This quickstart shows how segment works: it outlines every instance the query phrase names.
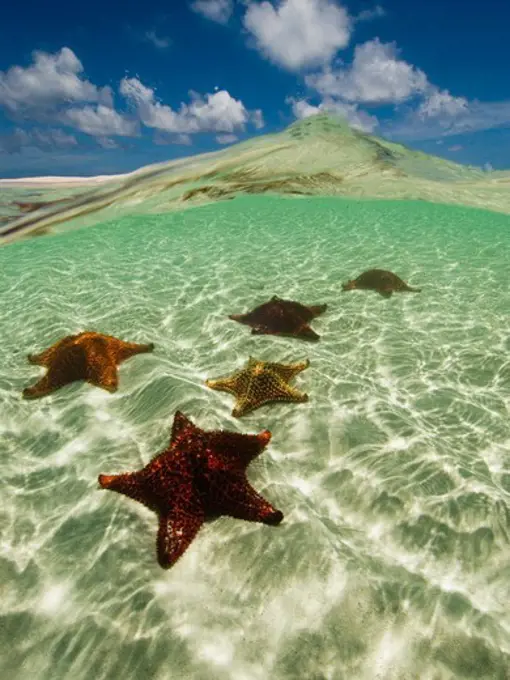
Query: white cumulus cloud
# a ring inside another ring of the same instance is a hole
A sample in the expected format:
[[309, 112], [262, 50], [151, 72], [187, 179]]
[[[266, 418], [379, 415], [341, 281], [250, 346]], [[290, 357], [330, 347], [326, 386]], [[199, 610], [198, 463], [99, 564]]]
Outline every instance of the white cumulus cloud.
[[449, 116], [455, 116], [461, 113], [466, 113], [468, 109], [468, 102], [466, 98], [452, 96], [448, 91], [432, 88], [430, 93], [426, 99], [422, 102], [418, 109], [418, 115], [423, 119], [427, 118], [440, 117], [444, 115]]
[[110, 87], [98, 87], [83, 76], [83, 65], [71, 49], [64, 47], [54, 54], [37, 51], [33, 53], [33, 63], [26, 67], [13, 66], [5, 72], [0, 72], [0, 107], [4, 108], [10, 117], [16, 120], [26, 119], [53, 124], [57, 123], [72, 127], [92, 136], [105, 137], [110, 135], [131, 136], [137, 134], [137, 123], [114, 110], [113, 93]]
[[327, 63], [338, 50], [347, 47], [351, 35], [352, 21], [346, 9], [331, 0], [280, 0], [276, 6], [265, 0], [261, 2], [249, 2], [243, 21], [245, 28], [252, 34], [256, 46], [262, 54], [279, 66], [291, 70], [297, 70]]
[[385, 12], [384, 8], [377, 4], [374, 8], [370, 9], [363, 10], [355, 16], [355, 21], [370, 21], [385, 16]]
[[10, 133], [0, 136], [0, 150], [9, 154], [18, 153], [24, 149], [29, 148], [34, 148], [46, 151], [75, 147], [78, 143], [75, 137], [59, 129], [45, 129], [33, 128], [29, 131], [20, 128], [16, 128]]
[[431, 104], [427, 99], [416, 109], [408, 111], [405, 116], [388, 122], [385, 127], [385, 134], [397, 139], [422, 140], [451, 136], [510, 126], [510, 101], [492, 102], [469, 101], [461, 97], [452, 97], [456, 101], [451, 102], [448, 97], [434, 98], [433, 91]]
[[114, 140], [107, 137], [97, 137], [96, 140], [99, 145], [103, 148], [108, 150], [112, 150], [120, 148], [118, 143]]
[[296, 99], [289, 97], [286, 102], [291, 104], [294, 115], [299, 119], [306, 118], [321, 113], [329, 113], [341, 116], [355, 129], [370, 133], [374, 131], [379, 125], [377, 117], [366, 112], [359, 108], [358, 105], [329, 98], [325, 99], [317, 106], [311, 104], [305, 99]]
[[251, 121], [256, 129], [260, 129], [264, 127], [265, 126], [265, 122], [263, 116], [262, 110], [260, 109], [256, 109], [251, 112]]
[[[369, 132], [378, 127], [382, 134], [396, 139], [423, 140], [496, 128], [510, 125], [510, 101], [484, 102], [454, 95], [446, 89], [442, 89], [431, 83], [423, 71], [402, 58], [395, 43], [384, 43], [377, 38], [355, 46], [351, 64], [328, 63], [316, 71], [305, 75], [305, 82], [315, 99], [318, 94], [322, 100], [319, 105], [313, 105], [305, 98], [298, 100], [288, 99], [295, 116], [300, 118], [324, 111], [335, 112], [343, 116], [355, 127]], [[393, 115], [379, 120], [360, 107], [374, 107], [393, 105]]]
[[64, 47], [54, 54], [37, 51], [33, 52], [33, 63], [27, 67], [13, 66], [5, 72], [0, 72], [0, 105], [6, 108], [10, 113], [23, 112], [29, 109], [43, 109], [52, 108], [60, 104], [72, 102], [79, 102], [106, 101], [111, 100], [111, 92], [109, 88], [99, 88], [89, 81], [81, 76], [83, 69], [83, 65], [71, 49]]
[[324, 96], [335, 96], [351, 102], [378, 103], [399, 103], [411, 97], [426, 91], [429, 86], [425, 73], [400, 58], [395, 43], [382, 43], [376, 38], [355, 47], [354, 60], [351, 65], [334, 69], [329, 67], [318, 73], [306, 76], [306, 84]]
[[317, 106], [311, 104], [305, 99], [296, 99], [292, 97], [288, 97], [286, 100], [287, 103], [291, 105], [294, 116], [299, 119], [303, 119], [324, 112], [322, 104]]
[[149, 30], [145, 32], [144, 37], [146, 41], [151, 43], [156, 49], [160, 50], [164, 50], [168, 48], [171, 44], [171, 40], [167, 37], [162, 36], [158, 36], [154, 30]]
[[190, 6], [192, 10], [208, 19], [221, 24], [227, 24], [233, 12], [233, 0], [195, 0]]
[[[381, 133], [397, 139], [427, 139], [510, 125], [510, 102], [488, 102], [470, 101], [464, 97], [452, 95], [448, 90], [439, 88], [430, 82], [423, 71], [401, 58], [399, 51], [394, 43], [383, 43], [376, 38], [356, 46], [351, 64], [337, 66], [327, 65], [320, 70], [305, 76], [305, 82], [312, 92], [323, 97], [319, 109], [339, 112], [362, 129], [375, 129], [375, 118], [358, 107], [362, 105], [369, 106], [391, 105], [395, 106], [393, 118], [380, 122]], [[293, 105], [294, 114], [298, 117], [312, 114], [311, 105], [305, 99], [299, 106]]]
[[219, 90], [213, 94], [207, 94], [203, 98], [197, 93], [192, 92], [192, 102], [188, 106], [184, 105], [183, 112], [191, 119], [197, 121], [200, 129], [227, 132], [232, 132], [237, 128], [243, 128], [249, 118], [249, 114], [242, 102], [233, 98], [226, 90]]
[[112, 108], [100, 104], [95, 106], [87, 105], [83, 107], [70, 108], [61, 115], [61, 121], [76, 128], [89, 135], [102, 137], [111, 135], [126, 136], [135, 136], [138, 131], [138, 125], [136, 121], [127, 119]]
[[174, 139], [173, 143], [177, 144], [178, 145], [188, 146], [192, 144], [192, 140], [190, 136], [186, 134], [180, 134]]
[[[190, 135], [203, 132], [218, 133], [220, 142], [229, 143], [236, 132], [244, 130], [248, 124], [259, 130], [265, 125], [261, 109], [248, 110], [242, 101], [233, 97], [226, 89], [215, 88], [213, 93], [202, 95], [190, 90], [190, 100], [174, 109], [156, 98], [154, 90], [146, 86], [137, 78], [122, 78], [116, 97], [122, 96], [121, 108], [117, 110], [114, 101], [114, 92], [109, 86], [99, 87], [85, 77], [82, 63], [71, 49], [64, 47], [55, 53], [34, 52], [29, 66], [13, 66], [0, 74], [0, 107], [14, 123], [35, 122], [48, 126], [46, 130], [39, 128], [24, 129], [20, 126], [1, 137], [0, 150], [11, 155], [29, 149], [39, 152], [78, 145], [78, 140], [63, 130], [72, 128], [95, 139], [102, 148], [118, 148], [119, 142], [111, 138], [139, 136], [141, 124], [154, 130], [159, 136], [154, 138], [154, 143], [174, 143], [187, 145], [191, 143]], [[167, 39], [159, 37], [152, 31], [144, 37], [161, 50], [168, 45]], [[53, 129], [58, 124], [64, 129]]]
[[256, 127], [260, 127], [264, 124], [260, 110], [249, 112], [241, 101], [234, 98], [225, 90], [218, 90], [212, 94], [202, 96], [195, 92], [190, 92], [191, 100], [189, 104], [182, 103], [177, 111], [169, 106], [158, 101], [155, 96], [154, 90], [146, 86], [137, 78], [124, 78], [121, 82], [119, 90], [122, 95], [132, 102], [142, 123], [147, 127], [172, 133], [189, 134], [209, 131], [228, 133], [232, 133], [237, 129], [243, 129], [247, 123], [252, 122]]
[[237, 135], [231, 134], [221, 134], [216, 136], [216, 141], [220, 144], [230, 144], [235, 143], [238, 139]]

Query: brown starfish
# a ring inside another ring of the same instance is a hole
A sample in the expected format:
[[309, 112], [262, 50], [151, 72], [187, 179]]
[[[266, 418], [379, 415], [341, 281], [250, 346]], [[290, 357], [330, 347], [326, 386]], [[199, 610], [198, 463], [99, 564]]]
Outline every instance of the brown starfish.
[[116, 391], [118, 384], [117, 365], [136, 354], [150, 352], [154, 349], [154, 343], [142, 344], [126, 342], [114, 337], [94, 332], [83, 332], [76, 335], [67, 336], [56, 343], [42, 353], [28, 355], [28, 362], [46, 367], [48, 371], [36, 384], [23, 390], [23, 398], [37, 398], [45, 396], [69, 383], [82, 380], [112, 392]]
[[259, 522], [269, 525], [278, 525], [283, 519], [283, 514], [257, 493], [246, 479], [246, 470], [251, 461], [262, 452], [272, 437], [268, 429], [255, 436], [225, 431], [205, 431], [197, 427], [178, 410], [175, 414], [169, 447], [139, 471], [117, 475], [99, 475], [98, 481], [101, 487], [121, 493], [145, 505], [159, 515], [159, 529], [157, 539], [157, 555], [160, 566], [166, 568], [172, 566], [188, 547], [205, 521], [222, 515], [253, 522]]
[[240, 417], [258, 408], [264, 404], [277, 401], [302, 403], [308, 401], [308, 395], [287, 384], [291, 379], [309, 366], [309, 360], [289, 365], [260, 361], [250, 357], [244, 369], [237, 371], [231, 376], [227, 378], [206, 381], [206, 385], [215, 390], [224, 391], [234, 394], [236, 398], [236, 403], [232, 412], [233, 416]]
[[347, 291], [355, 289], [369, 289], [374, 290], [384, 297], [391, 297], [393, 292], [421, 292], [421, 289], [411, 287], [396, 275], [390, 271], [376, 269], [372, 269], [366, 271], [356, 278], [342, 285], [342, 290]]
[[295, 337], [310, 340], [317, 340], [321, 337], [309, 326], [309, 322], [327, 309], [327, 305], [306, 306], [296, 302], [282, 299], [275, 295], [271, 300], [256, 307], [250, 312], [243, 314], [231, 314], [229, 318], [252, 327], [252, 334], [270, 334]]

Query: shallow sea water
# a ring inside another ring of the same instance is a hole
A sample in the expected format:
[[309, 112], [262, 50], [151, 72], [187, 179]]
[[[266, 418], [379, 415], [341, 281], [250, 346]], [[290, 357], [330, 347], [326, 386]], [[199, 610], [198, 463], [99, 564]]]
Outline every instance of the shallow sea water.
[[[449, 680], [454, 678], [504, 680], [510, 677], [510, 300], [509, 277], [510, 217], [501, 214], [425, 203], [315, 198], [246, 197], [173, 214], [125, 218], [80, 231], [16, 243], [0, 250], [0, 677], [12, 680], [109, 679], [286, 680]], [[179, 408], [201, 427], [255, 433], [267, 428], [274, 435], [267, 449], [249, 468], [249, 481], [286, 516], [279, 528], [221, 518], [204, 526], [186, 553], [169, 572], [161, 570], [155, 559], [156, 516], [139, 504], [99, 489], [96, 476], [137, 469], [168, 445], [173, 414]], [[78, 383], [39, 401], [23, 401], [20, 392], [43, 372], [26, 361], [26, 354], [44, 349], [64, 335], [88, 329], [157, 345], [153, 354], [136, 356], [122, 365], [116, 395]], [[309, 357], [311, 366], [294, 381], [310, 398], [308, 403], [266, 406], [241, 419], [232, 418], [233, 398], [207, 388], [203, 381], [233, 372], [250, 357], [290, 363]], [[228, 314], [247, 311], [275, 294], [307, 304], [328, 304], [327, 312], [312, 322], [321, 342], [250, 335], [249, 328], [228, 320]], [[389, 268], [423, 292], [384, 298], [372, 292], [341, 293], [341, 283], [372, 267]]]

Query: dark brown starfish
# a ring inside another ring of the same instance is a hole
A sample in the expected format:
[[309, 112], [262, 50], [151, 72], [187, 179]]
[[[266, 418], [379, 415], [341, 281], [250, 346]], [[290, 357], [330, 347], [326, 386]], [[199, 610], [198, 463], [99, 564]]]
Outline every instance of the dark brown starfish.
[[309, 322], [327, 309], [327, 305], [306, 306], [296, 302], [282, 299], [275, 295], [271, 300], [256, 307], [250, 312], [243, 314], [231, 314], [229, 318], [252, 327], [252, 334], [271, 334], [283, 336], [290, 336], [308, 340], [317, 340], [321, 337], [309, 326]]
[[252, 411], [269, 402], [295, 402], [302, 403], [308, 401], [308, 395], [300, 391], [288, 384], [291, 379], [309, 366], [309, 360], [289, 365], [259, 361], [250, 357], [244, 369], [236, 372], [231, 376], [227, 378], [206, 381], [206, 385], [215, 390], [224, 391], [234, 394], [236, 398], [236, 403], [231, 415], [240, 417]]
[[342, 285], [342, 290], [347, 291], [357, 289], [367, 289], [374, 290], [384, 297], [391, 297], [393, 292], [421, 292], [421, 289], [411, 287], [396, 275], [390, 271], [376, 269], [372, 269], [366, 271], [356, 278]]
[[113, 392], [117, 390], [118, 384], [117, 365], [136, 354], [150, 352], [154, 350], [154, 343], [140, 344], [125, 342], [114, 337], [94, 332], [83, 332], [76, 335], [67, 336], [39, 354], [28, 355], [28, 362], [46, 367], [48, 371], [36, 384], [23, 390], [23, 397], [28, 399], [42, 397], [70, 383], [81, 380], [85, 380], [91, 384]]
[[205, 431], [197, 427], [178, 410], [175, 414], [169, 447], [139, 471], [117, 475], [99, 475], [98, 481], [101, 487], [121, 493], [145, 505], [159, 515], [159, 529], [157, 539], [157, 555], [160, 566], [166, 568], [172, 566], [188, 547], [205, 521], [222, 515], [253, 522], [259, 522], [270, 525], [278, 525], [283, 519], [283, 514], [257, 493], [246, 479], [246, 470], [251, 461], [262, 452], [272, 437], [268, 429], [255, 436], [225, 431]]

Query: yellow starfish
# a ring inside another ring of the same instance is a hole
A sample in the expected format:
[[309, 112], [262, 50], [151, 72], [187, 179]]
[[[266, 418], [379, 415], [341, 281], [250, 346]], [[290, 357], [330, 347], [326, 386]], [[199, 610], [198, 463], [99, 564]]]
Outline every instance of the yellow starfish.
[[240, 417], [258, 408], [268, 402], [282, 401], [302, 403], [308, 401], [308, 395], [287, 384], [291, 379], [309, 366], [309, 360], [287, 365], [275, 363], [260, 361], [250, 357], [246, 365], [243, 369], [236, 372], [230, 377], [206, 381], [207, 386], [216, 390], [228, 392], [236, 396], [236, 403], [232, 412], [233, 417]]

